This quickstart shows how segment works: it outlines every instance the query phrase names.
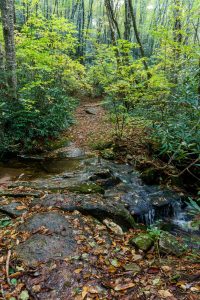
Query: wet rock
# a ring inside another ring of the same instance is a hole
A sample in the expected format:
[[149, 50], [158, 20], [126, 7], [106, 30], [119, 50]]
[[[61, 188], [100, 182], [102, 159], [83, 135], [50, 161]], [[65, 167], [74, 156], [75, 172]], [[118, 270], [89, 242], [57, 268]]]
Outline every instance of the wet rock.
[[153, 240], [149, 234], [141, 234], [136, 237], [132, 238], [130, 241], [130, 243], [137, 247], [139, 249], [144, 251], [148, 251], [153, 245], [154, 241]]
[[89, 214], [102, 221], [106, 218], [110, 218], [111, 219], [118, 224], [129, 228], [136, 226], [134, 219], [129, 212], [124, 206], [123, 204], [116, 200], [106, 199], [96, 195], [95, 196], [85, 195], [84, 196], [71, 194], [53, 194], [45, 197], [42, 201], [38, 202], [37, 200], [34, 204], [39, 204], [44, 207], [48, 207], [50, 206], [58, 208], [64, 211], [73, 211], [77, 210], [85, 214]]
[[100, 179], [107, 179], [111, 177], [112, 175], [111, 170], [109, 169], [101, 169], [99, 170], [93, 174], [90, 178], [90, 180], [94, 181]]
[[138, 191], [134, 191], [128, 192], [121, 197], [122, 201], [127, 205], [129, 210], [133, 216], [139, 216], [149, 212], [151, 208], [151, 205], [148, 196], [145, 192], [146, 191], [140, 190], [138, 188]]
[[75, 148], [71, 148], [64, 150], [66, 151], [61, 151], [57, 152], [57, 157], [60, 158], [77, 158], [85, 156], [85, 154], [84, 150], [80, 149], [81, 148], [77, 148], [73, 147]]
[[175, 193], [169, 190], [159, 190], [152, 193], [149, 193], [149, 197], [152, 205], [153, 207], [158, 208], [166, 206], [168, 206], [174, 202], [180, 200], [180, 198], [178, 194], [173, 194]]
[[43, 227], [47, 228], [51, 233], [57, 233], [62, 235], [63, 236], [73, 237], [71, 226], [70, 224], [65, 217], [65, 216], [60, 213], [56, 212], [47, 212], [43, 213], [38, 213], [29, 218], [26, 222], [18, 227], [18, 230], [21, 231], [36, 232], [39, 228]]
[[27, 197], [31, 196], [32, 197], [38, 197], [40, 196], [40, 192], [21, 192], [5, 191], [1, 191], [0, 193], [0, 197], [3, 196], [11, 197], [16, 198]]
[[100, 170], [96, 172], [89, 178], [91, 180], [89, 181], [94, 181], [99, 185], [105, 188], [108, 188], [113, 187], [120, 183], [121, 181], [119, 177], [115, 176], [111, 170], [109, 169], [100, 169]]
[[17, 217], [23, 215], [26, 211], [27, 213], [27, 211], [23, 206], [21, 202], [10, 202], [12, 203], [0, 205], [0, 211], [12, 217]]
[[172, 254], [177, 256], [181, 256], [185, 251], [185, 249], [181, 243], [177, 241], [177, 240], [172, 234], [163, 231], [160, 236], [159, 243], [159, 249], [161, 253], [166, 254]]
[[61, 259], [73, 254], [76, 248], [76, 243], [74, 239], [68, 237], [64, 237], [56, 234], [52, 235], [35, 234], [26, 240], [25, 242], [18, 245], [15, 250], [18, 259], [22, 260], [25, 265], [31, 266], [35, 265], [41, 262], [47, 262], [52, 259]]
[[45, 156], [43, 155], [18, 155], [18, 157], [20, 160], [29, 162], [33, 161], [38, 162], [43, 161], [45, 160]]

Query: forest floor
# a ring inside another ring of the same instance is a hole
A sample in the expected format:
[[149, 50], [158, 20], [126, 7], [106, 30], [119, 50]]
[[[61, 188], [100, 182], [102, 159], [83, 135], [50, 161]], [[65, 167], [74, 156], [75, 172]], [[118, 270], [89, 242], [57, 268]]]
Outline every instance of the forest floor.
[[[35, 299], [54, 300], [82, 300], [101, 299], [132, 300], [136, 299], [147, 300], [159, 300], [163, 299], [172, 300], [198, 300], [200, 289], [199, 256], [189, 250], [179, 258], [174, 255], [160, 253], [155, 245], [148, 251], [139, 250], [130, 244], [130, 239], [142, 232], [138, 229], [131, 229], [123, 233], [120, 226], [109, 219], [99, 222], [90, 214], [82, 214], [79, 209], [83, 203], [91, 200], [97, 203], [106, 200], [100, 195], [78, 195], [70, 192], [66, 189], [60, 194], [49, 191], [47, 187], [43, 190], [26, 187], [19, 181], [17, 186], [2, 190], [0, 211], [4, 212], [0, 222], [0, 245], [1, 249], [0, 256], [0, 299], [21, 300]], [[112, 138], [113, 128], [105, 111], [100, 104], [100, 99], [96, 102], [85, 100], [76, 110], [77, 123], [66, 133], [73, 141], [73, 147], [83, 148], [88, 152], [93, 152], [94, 146], [99, 140], [108, 141]], [[66, 209], [71, 201], [77, 203], [75, 209]], [[5, 215], [5, 209], [12, 208], [8, 215]], [[65, 179], [72, 175], [67, 172]]]
[[70, 128], [69, 133], [70, 131], [70, 137], [74, 142], [77, 147], [83, 148], [89, 151], [93, 150], [92, 145], [93, 144], [97, 143], [102, 140], [104, 141], [112, 139], [113, 127], [105, 110], [101, 104], [103, 98], [91, 99], [86, 98], [82, 100], [75, 113], [76, 124]]

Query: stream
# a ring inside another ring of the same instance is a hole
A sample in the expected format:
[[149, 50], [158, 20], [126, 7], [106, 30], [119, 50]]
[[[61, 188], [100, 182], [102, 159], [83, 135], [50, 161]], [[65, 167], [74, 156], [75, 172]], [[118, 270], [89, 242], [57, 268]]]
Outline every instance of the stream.
[[126, 164], [121, 165], [115, 162], [85, 155], [80, 149], [73, 149], [75, 151], [58, 153], [54, 158], [40, 156], [28, 157], [21, 157], [17, 159], [12, 159], [0, 163], [0, 189], [22, 187], [29, 187], [34, 190], [40, 190], [62, 194], [64, 191], [69, 190], [82, 195], [82, 198], [97, 192], [100, 193], [103, 203], [107, 203], [112, 204], [114, 199], [124, 206], [134, 218], [137, 223], [142, 223], [149, 227], [156, 226], [161, 229], [166, 230], [177, 236], [181, 236], [187, 244], [196, 249], [200, 247], [199, 238], [199, 228], [192, 226], [192, 217], [182, 199], [182, 195], [168, 189], [157, 186], [152, 186], [144, 184], [141, 180], [137, 171], [130, 166]]

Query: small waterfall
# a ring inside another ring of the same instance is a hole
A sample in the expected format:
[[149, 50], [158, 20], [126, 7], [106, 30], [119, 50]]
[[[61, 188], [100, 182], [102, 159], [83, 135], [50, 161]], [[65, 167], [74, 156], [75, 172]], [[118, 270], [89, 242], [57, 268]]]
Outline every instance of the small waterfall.
[[193, 220], [192, 216], [189, 212], [187, 208], [183, 208], [183, 205], [180, 200], [178, 203], [178, 201], [173, 204], [173, 209], [174, 213], [173, 215], [172, 222], [175, 226], [176, 225], [183, 230], [187, 232], [191, 232], [198, 231], [199, 229], [199, 227], [193, 225]]

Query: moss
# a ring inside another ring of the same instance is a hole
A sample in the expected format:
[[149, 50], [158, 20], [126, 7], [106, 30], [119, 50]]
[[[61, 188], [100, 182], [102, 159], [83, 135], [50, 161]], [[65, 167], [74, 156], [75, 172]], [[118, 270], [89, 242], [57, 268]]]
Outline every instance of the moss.
[[134, 245], [139, 249], [144, 251], [148, 251], [152, 246], [154, 242], [152, 238], [149, 234], [141, 234], [136, 237], [131, 239], [130, 242], [130, 243]]
[[104, 149], [106, 150], [101, 151], [101, 155], [104, 159], [108, 159], [112, 160], [115, 159], [115, 154], [112, 148], [108, 149]]
[[97, 150], [103, 150], [108, 149], [112, 147], [112, 141], [108, 141], [100, 140], [96, 142], [91, 142], [90, 145], [92, 149]]
[[146, 169], [143, 173], [142, 171], [141, 178], [146, 184], [159, 184], [161, 180], [162, 173], [161, 171], [154, 168], [150, 168]]
[[161, 253], [168, 254], [172, 254], [177, 256], [181, 256], [186, 250], [185, 246], [181, 243], [171, 234], [167, 232], [163, 231], [162, 232], [159, 241], [159, 249]]
[[102, 194], [104, 193], [104, 189], [100, 186], [94, 183], [82, 183], [82, 184], [72, 187], [69, 188], [70, 191], [75, 192], [82, 194], [93, 194], [97, 193]]
[[49, 151], [51, 150], [55, 150], [60, 148], [69, 146], [70, 142], [69, 138], [65, 137], [63, 137], [60, 139], [50, 141], [47, 143], [47, 147]]

